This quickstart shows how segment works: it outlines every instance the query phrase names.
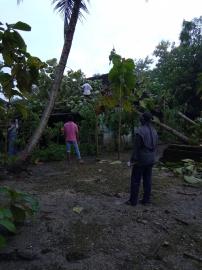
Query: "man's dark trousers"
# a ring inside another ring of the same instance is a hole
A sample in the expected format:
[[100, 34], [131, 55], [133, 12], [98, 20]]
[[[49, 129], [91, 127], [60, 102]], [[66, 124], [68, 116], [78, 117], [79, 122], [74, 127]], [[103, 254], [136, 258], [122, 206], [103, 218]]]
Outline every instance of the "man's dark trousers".
[[132, 205], [136, 205], [138, 201], [139, 188], [140, 186], [141, 178], [143, 178], [143, 189], [144, 191], [142, 203], [148, 203], [150, 202], [151, 188], [152, 167], [152, 165], [150, 166], [138, 166], [134, 165], [132, 171], [131, 180], [130, 201]]

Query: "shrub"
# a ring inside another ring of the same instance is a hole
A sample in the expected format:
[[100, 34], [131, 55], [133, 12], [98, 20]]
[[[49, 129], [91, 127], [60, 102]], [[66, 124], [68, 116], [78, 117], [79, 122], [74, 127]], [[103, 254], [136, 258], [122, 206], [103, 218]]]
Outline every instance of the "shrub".
[[81, 143], [79, 147], [80, 147], [81, 156], [82, 155], [95, 155], [96, 151], [96, 145], [94, 144], [85, 143]]
[[47, 147], [42, 149], [38, 149], [34, 151], [34, 152], [32, 155], [32, 161], [37, 161], [35, 160], [44, 161], [57, 161], [64, 160], [66, 156], [66, 147], [65, 145], [51, 144]]
[[[9, 231], [7, 232], [15, 233], [16, 231], [16, 224], [24, 222], [27, 217], [32, 216], [36, 213], [39, 207], [38, 201], [28, 194], [26, 193], [17, 191], [8, 187], [0, 187], [1, 200], [0, 215], [0, 226], [4, 228], [4, 230]], [[0, 248], [1, 248], [6, 245], [6, 240], [4, 236], [5, 235], [2, 235], [0, 230]]]

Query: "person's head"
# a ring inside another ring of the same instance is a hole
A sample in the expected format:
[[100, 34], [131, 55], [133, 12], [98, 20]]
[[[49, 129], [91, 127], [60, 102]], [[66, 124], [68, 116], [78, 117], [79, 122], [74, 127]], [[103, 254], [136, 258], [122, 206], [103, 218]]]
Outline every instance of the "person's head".
[[74, 121], [73, 115], [70, 114], [67, 118], [67, 121], [71, 121], [69, 122]]
[[13, 119], [9, 121], [10, 126], [11, 125], [15, 125], [15, 120]]
[[143, 113], [140, 117], [140, 121], [142, 125], [147, 124], [149, 124], [153, 119], [153, 117], [151, 113], [150, 112], [147, 112]]

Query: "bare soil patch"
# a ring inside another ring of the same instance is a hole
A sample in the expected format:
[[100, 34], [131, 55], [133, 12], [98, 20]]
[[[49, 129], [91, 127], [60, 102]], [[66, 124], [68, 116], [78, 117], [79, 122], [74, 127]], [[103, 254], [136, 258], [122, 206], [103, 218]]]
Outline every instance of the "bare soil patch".
[[0, 269], [13, 270], [115, 270], [128, 270], [193, 270], [202, 269], [202, 214], [201, 209], [202, 201], [202, 188], [195, 188], [185, 185], [183, 180], [175, 177], [172, 173], [154, 168], [153, 183], [152, 205], [132, 207], [124, 204], [128, 197], [130, 181], [130, 170], [126, 165], [129, 154], [124, 154], [122, 158], [122, 164], [111, 164], [116, 156], [104, 156], [105, 161], [100, 163], [90, 159], [86, 159], [84, 164], [79, 164], [75, 161], [69, 165], [65, 162], [52, 162], [30, 166], [31, 176], [25, 173], [0, 182], [1, 185], [8, 185], [30, 193], [37, 197], [40, 203], [40, 210], [33, 220], [28, 220], [23, 226], [19, 227], [16, 235], [9, 238], [7, 247], [0, 251]]

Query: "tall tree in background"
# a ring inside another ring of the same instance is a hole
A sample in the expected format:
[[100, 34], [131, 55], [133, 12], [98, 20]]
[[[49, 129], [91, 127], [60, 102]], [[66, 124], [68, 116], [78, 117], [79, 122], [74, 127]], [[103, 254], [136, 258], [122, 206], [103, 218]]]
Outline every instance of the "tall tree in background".
[[[64, 71], [71, 48], [75, 30], [77, 22], [82, 10], [87, 12], [87, 8], [84, 0], [53, 0], [52, 3], [55, 4], [55, 9], [64, 14], [64, 34], [65, 38], [63, 47], [58, 66], [56, 68], [53, 82], [51, 86], [50, 91], [49, 100], [42, 115], [40, 122], [38, 126], [31, 137], [25, 149], [21, 152], [20, 157], [21, 160], [26, 160], [31, 153], [34, 148], [37, 144], [47, 124], [48, 120], [53, 108], [59, 89], [63, 76]], [[18, 3], [22, 1], [23, 0], [18, 0]]]
[[193, 119], [200, 116], [202, 104], [201, 94], [202, 96], [202, 17], [196, 18], [191, 21], [184, 21], [182, 27], [179, 46], [172, 45], [168, 42], [163, 41], [159, 44], [153, 54], [158, 58], [158, 63], [152, 73], [152, 90], [159, 96], [164, 96], [164, 100], [169, 108], [176, 108], [176, 110], [180, 110], [188, 116]]

